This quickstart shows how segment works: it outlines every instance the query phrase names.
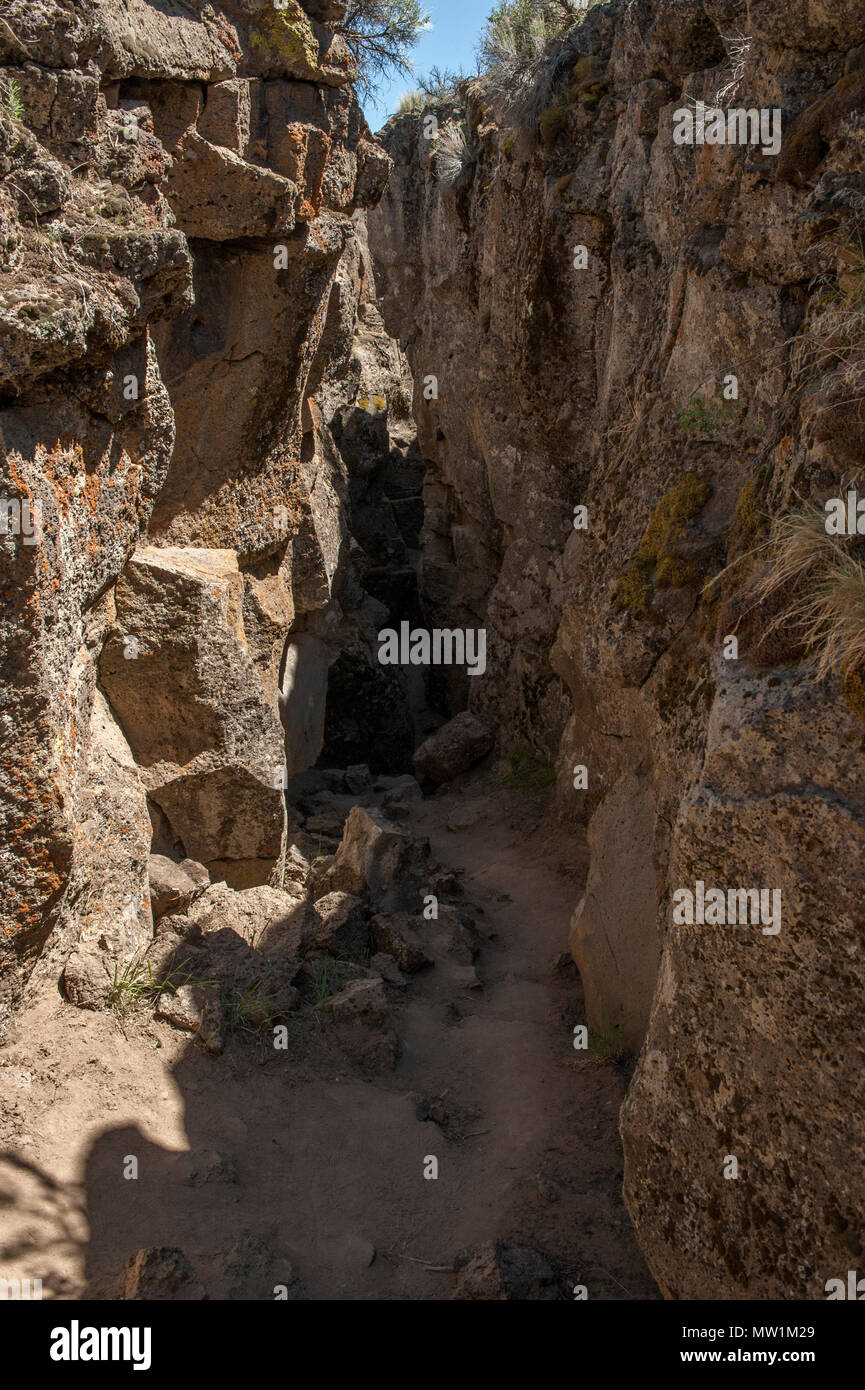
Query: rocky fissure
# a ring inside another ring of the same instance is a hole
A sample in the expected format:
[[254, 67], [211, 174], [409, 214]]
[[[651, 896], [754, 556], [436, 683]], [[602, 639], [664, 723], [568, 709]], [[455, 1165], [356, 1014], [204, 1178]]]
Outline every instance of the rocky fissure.
[[[800, 513], [843, 494], [862, 463], [862, 48], [855, 0], [613, 0], [582, 13], [524, 105], [482, 76], [369, 132], [335, 3], [5, 0], [0, 18], [0, 388], [3, 693], [0, 771], [1, 1279], [40, 1279], [48, 1297], [120, 1299], [812, 1299], [861, 1255], [858, 1102], [861, 1096], [862, 671], [855, 636], [857, 544], [817, 559]], [[680, 112], [737, 104], [772, 114], [781, 142], [686, 140]], [[818, 661], [802, 614], [831, 581], [847, 595], [843, 633]], [[713, 921], [702, 909], [712, 891], [731, 909]]]

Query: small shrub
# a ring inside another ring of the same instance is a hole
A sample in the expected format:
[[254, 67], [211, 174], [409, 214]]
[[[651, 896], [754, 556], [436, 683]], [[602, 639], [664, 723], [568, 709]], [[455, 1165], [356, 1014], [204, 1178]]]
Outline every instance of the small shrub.
[[9, 115], [18, 122], [22, 122], [24, 117], [24, 106], [19, 84], [14, 77], [5, 76], [5, 93], [2, 99], [4, 107]]
[[589, 1037], [588, 1052], [598, 1064], [617, 1063], [623, 1060], [625, 1053], [621, 1025], [610, 1023], [602, 1019], [601, 1026], [597, 1029], [589, 1029]]
[[555, 769], [530, 746], [523, 746], [506, 755], [505, 760], [508, 769], [502, 779], [504, 784], [518, 789], [536, 792], [544, 791], [555, 782]]
[[401, 115], [409, 113], [419, 112], [423, 109], [425, 104], [423, 95], [421, 91], [417, 89], [405, 91], [400, 98], [397, 107], [396, 114]]
[[452, 121], [447, 123], [441, 130], [435, 148], [435, 170], [439, 182], [446, 186], [453, 187], [463, 182], [478, 158], [478, 148], [473, 142], [466, 123]]
[[338, 990], [339, 986], [334, 974], [334, 967], [326, 958], [315, 961], [313, 968], [313, 984], [315, 996], [315, 1009], [320, 1012], [326, 1009], [330, 1000]]
[[136, 1004], [148, 1000], [154, 1000], [163, 992], [174, 994], [182, 987], [212, 985], [215, 981], [196, 977], [179, 967], [164, 976], [155, 976], [151, 963], [136, 955], [119, 970], [115, 965], [114, 975], [107, 999], [109, 1007], [119, 1014], [125, 1013]]
[[732, 402], [711, 402], [707, 404], [695, 396], [686, 407], [680, 408], [677, 412], [677, 417], [680, 427], [687, 432], [701, 431], [712, 434], [722, 422], [722, 418], [732, 413], [734, 407]]
[[417, 78], [420, 89], [427, 101], [440, 102], [456, 97], [458, 87], [468, 80], [469, 75], [462, 70], [441, 69], [437, 65], [432, 67], [427, 75]]
[[474, 93], [489, 100], [500, 119], [534, 133], [543, 114], [550, 106], [553, 92], [561, 73], [578, 53], [579, 24], [596, 0], [581, 4], [565, 0], [504, 0], [491, 12], [481, 38], [478, 54], [481, 76], [474, 85]]
[[229, 1024], [233, 1029], [251, 1032], [265, 1028], [279, 1017], [279, 1011], [275, 1009], [274, 1001], [262, 991], [261, 981], [256, 981], [242, 991], [234, 991], [229, 995], [227, 1012]]

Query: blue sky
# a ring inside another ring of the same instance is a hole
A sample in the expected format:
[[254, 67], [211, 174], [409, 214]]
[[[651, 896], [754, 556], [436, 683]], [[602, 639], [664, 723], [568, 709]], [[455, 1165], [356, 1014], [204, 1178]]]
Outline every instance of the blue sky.
[[[430, 0], [422, 7], [430, 16], [432, 29], [424, 33], [412, 55], [416, 72], [423, 75], [435, 64], [441, 68], [474, 70], [476, 45], [481, 30], [496, 0]], [[395, 110], [401, 94], [414, 85], [410, 78], [397, 77], [384, 84], [377, 94], [377, 103], [367, 102], [363, 110], [373, 131], [378, 130]]]

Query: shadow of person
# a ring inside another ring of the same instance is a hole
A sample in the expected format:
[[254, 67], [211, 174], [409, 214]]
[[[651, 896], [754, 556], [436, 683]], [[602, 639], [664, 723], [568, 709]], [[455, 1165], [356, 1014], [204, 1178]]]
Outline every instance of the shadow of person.
[[[182, 1095], [188, 1149], [175, 1151], [152, 1141], [137, 1124], [106, 1131], [92, 1145], [85, 1166], [86, 1212], [91, 1232], [86, 1255], [86, 1297], [99, 1299], [152, 1298], [180, 1299], [213, 1298], [247, 1299], [302, 1298], [307, 1296], [273, 1224], [275, 1167], [267, 1150], [271, 1140], [257, 1140], [262, 1116], [261, 1090], [250, 1083], [246, 1066], [234, 1066], [230, 1055], [214, 1056], [198, 1043], [190, 1043], [173, 1067], [173, 1080]], [[143, 1259], [141, 1251], [161, 1252]]]

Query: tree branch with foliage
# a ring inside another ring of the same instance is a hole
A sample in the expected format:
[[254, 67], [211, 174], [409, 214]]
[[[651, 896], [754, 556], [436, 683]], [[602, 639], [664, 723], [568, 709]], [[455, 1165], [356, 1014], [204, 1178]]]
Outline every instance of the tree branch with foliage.
[[362, 99], [371, 97], [380, 83], [392, 73], [408, 76], [412, 71], [410, 52], [429, 22], [429, 16], [421, 9], [420, 0], [349, 0], [345, 16], [333, 26], [343, 37], [358, 62], [357, 88]]

